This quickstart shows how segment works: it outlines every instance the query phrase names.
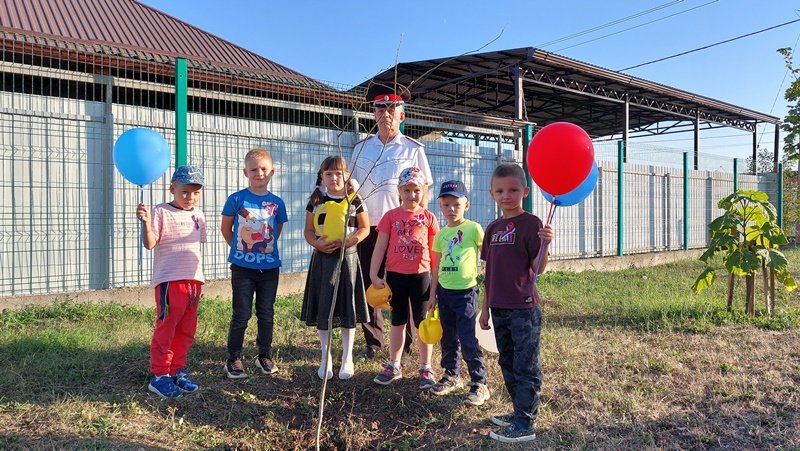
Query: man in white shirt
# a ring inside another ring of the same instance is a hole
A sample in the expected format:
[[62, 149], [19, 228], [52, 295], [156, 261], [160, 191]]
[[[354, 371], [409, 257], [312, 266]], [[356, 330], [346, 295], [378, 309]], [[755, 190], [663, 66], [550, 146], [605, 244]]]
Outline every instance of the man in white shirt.
[[[353, 169], [352, 175], [360, 184], [359, 194], [363, 199], [367, 209], [371, 226], [369, 236], [357, 246], [366, 288], [370, 286], [369, 274], [371, 258], [377, 237], [376, 227], [382, 216], [388, 211], [400, 205], [397, 187], [399, 174], [406, 168], [414, 166], [419, 167], [429, 187], [434, 183], [423, 144], [400, 133], [400, 125], [405, 119], [404, 105], [410, 98], [410, 92], [406, 87], [395, 83], [372, 83], [367, 92], [366, 100], [373, 105], [378, 132], [356, 143], [351, 160]], [[372, 358], [377, 350], [383, 346], [384, 338], [384, 322], [381, 310], [370, 308], [371, 321], [362, 325], [366, 342], [365, 357]], [[409, 326], [406, 330], [406, 352], [410, 351], [413, 342]], [[427, 207], [430, 190], [426, 190], [421, 204]], [[382, 264], [379, 274], [385, 271]]]

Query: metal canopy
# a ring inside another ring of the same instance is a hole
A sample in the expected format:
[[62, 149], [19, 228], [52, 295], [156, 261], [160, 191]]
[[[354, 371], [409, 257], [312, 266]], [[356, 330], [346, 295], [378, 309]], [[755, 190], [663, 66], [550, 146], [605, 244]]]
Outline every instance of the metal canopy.
[[[629, 104], [629, 133], [638, 135], [674, 133], [694, 129], [696, 120], [700, 128], [731, 127], [755, 133], [757, 123], [780, 124], [779, 118], [578, 61], [530, 47], [399, 64], [360, 85], [366, 87], [372, 81], [396, 81], [410, 87], [413, 104], [529, 121], [541, 126], [558, 121], [569, 121], [580, 125], [593, 137], [622, 135], [625, 129], [625, 101]], [[521, 91], [521, 112], [517, 112], [516, 89]]]

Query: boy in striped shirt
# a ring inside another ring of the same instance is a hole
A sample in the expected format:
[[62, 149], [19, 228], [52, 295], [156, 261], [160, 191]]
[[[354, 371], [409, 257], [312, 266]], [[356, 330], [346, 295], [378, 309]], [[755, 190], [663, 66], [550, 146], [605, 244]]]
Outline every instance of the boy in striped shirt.
[[155, 290], [156, 311], [157, 315], [150, 351], [150, 369], [153, 374], [148, 389], [163, 398], [178, 398], [182, 393], [192, 393], [199, 389], [198, 385], [188, 377], [186, 366], [188, 351], [194, 339], [197, 322], [197, 309], [204, 279], [201, 262], [201, 243], [206, 242], [206, 223], [204, 213], [197, 208], [205, 178], [199, 167], [189, 165], [176, 168], [171, 180], [170, 193], [174, 196], [172, 201], [155, 206], [151, 213], [143, 203], [137, 206], [137, 215], [143, 224], [143, 246], [148, 249], [154, 249], [151, 285]]

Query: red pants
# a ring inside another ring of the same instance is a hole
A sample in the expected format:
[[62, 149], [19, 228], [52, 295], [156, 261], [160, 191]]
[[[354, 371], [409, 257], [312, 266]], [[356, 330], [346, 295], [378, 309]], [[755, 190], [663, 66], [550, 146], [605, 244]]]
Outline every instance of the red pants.
[[157, 317], [150, 349], [150, 369], [153, 375], [157, 376], [168, 375], [175, 375], [178, 370], [186, 367], [186, 363], [188, 351], [194, 339], [197, 323], [197, 310], [202, 286], [200, 282], [192, 280], [182, 280], [162, 283], [155, 287], [155, 296]]

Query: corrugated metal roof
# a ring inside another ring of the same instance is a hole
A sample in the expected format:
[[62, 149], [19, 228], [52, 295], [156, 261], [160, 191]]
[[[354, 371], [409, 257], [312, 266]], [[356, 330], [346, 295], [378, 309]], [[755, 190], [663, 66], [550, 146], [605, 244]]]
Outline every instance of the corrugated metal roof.
[[171, 61], [178, 57], [183, 57], [201, 66], [224, 67], [263, 74], [272, 79], [318, 85], [315, 81], [299, 73], [135, 0], [0, 0], [0, 29], [7, 36], [20, 38], [24, 36], [64, 41], [97, 53], [116, 55], [130, 54], [142, 59], [160, 62]]
[[[647, 134], [660, 133], [652, 127], [662, 122], [677, 121], [690, 130], [696, 117], [702, 122], [753, 131], [758, 123], [780, 124], [779, 118], [679, 89], [624, 74], [534, 48], [527, 47], [420, 61], [401, 63], [362, 83], [362, 89], [377, 81], [395, 81], [410, 87], [413, 104], [509, 118], [517, 118], [515, 69], [521, 77], [526, 120], [542, 126], [559, 121], [579, 123], [593, 137], [609, 136], [622, 133], [624, 126], [622, 110], [627, 97], [630, 107], [630, 130]], [[673, 124], [669, 129], [678, 130]]]

